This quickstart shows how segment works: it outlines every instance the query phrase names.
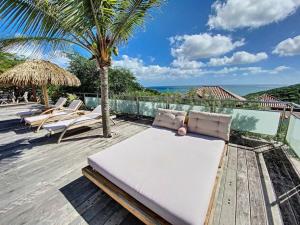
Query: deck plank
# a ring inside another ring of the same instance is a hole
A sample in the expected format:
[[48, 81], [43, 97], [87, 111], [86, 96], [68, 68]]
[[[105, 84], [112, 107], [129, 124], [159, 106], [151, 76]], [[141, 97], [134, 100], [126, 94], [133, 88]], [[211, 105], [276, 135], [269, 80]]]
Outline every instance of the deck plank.
[[249, 199], [248, 178], [248, 173], [246, 161], [246, 150], [240, 149], [238, 149], [237, 156], [238, 160], [237, 165], [237, 183], [236, 181], [237, 189], [237, 193], [236, 214], [236, 224], [250, 225], [250, 204]]
[[254, 224], [261, 225], [265, 225], [267, 224], [266, 217], [266, 211], [265, 206], [260, 179], [260, 176], [257, 164], [257, 161], [255, 152], [251, 151], [246, 151], [247, 167], [248, 171], [249, 193], [250, 197], [251, 217], [251, 223]]
[[226, 174], [226, 178], [224, 190], [223, 201], [221, 213], [220, 220], [219, 224], [222, 225], [235, 224], [236, 201], [236, 181], [237, 159], [237, 147], [231, 147], [230, 145], [228, 155], [228, 164]]
[[[224, 158], [224, 163], [222, 173], [220, 174], [221, 178], [220, 184], [217, 193], [217, 197], [216, 197], [213, 215], [210, 222], [211, 225], [218, 225], [220, 221], [221, 211], [222, 209], [224, 192], [226, 177], [226, 173], [228, 165], [228, 152], [226, 152], [227, 156], [226, 154]], [[230, 149], [230, 146], [229, 147]]]

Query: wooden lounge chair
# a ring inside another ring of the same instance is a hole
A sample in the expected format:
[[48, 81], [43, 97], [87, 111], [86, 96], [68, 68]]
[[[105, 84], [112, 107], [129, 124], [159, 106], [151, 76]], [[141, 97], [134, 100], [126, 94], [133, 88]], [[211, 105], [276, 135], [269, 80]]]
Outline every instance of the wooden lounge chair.
[[[97, 123], [101, 123], [102, 119], [101, 105], [100, 107], [100, 105], [93, 110], [93, 111], [75, 118], [66, 120], [61, 120], [57, 122], [53, 123], [49, 123], [42, 126], [45, 129], [49, 132], [49, 136], [55, 133], [61, 133], [61, 134], [57, 142], [58, 143], [60, 143], [63, 137], [68, 130], [76, 129], [76, 128], [88, 126]], [[113, 123], [114, 125], [115, 123], [113, 120], [114, 116], [111, 116], [110, 119]]]
[[17, 98], [17, 103], [19, 103], [21, 101], [25, 101], [23, 102], [28, 103], [28, 92], [23, 92], [25, 93], [21, 96]]
[[56, 110], [52, 110], [52, 111], [50, 114], [49, 111], [44, 112], [39, 115], [35, 116], [27, 117], [24, 119], [25, 123], [26, 124], [32, 126], [38, 126], [36, 132], [38, 132], [42, 126], [43, 125], [46, 123], [52, 122], [64, 119], [73, 117], [77, 117], [78, 115], [77, 111], [80, 107], [82, 105], [82, 101], [80, 100], [73, 100], [68, 107]]
[[0, 105], [4, 105], [8, 104], [9, 99], [7, 94], [1, 94], [0, 97]]
[[23, 121], [25, 117], [27, 117], [37, 115], [42, 113], [47, 114], [48, 114], [54, 111], [54, 110], [58, 110], [62, 109], [65, 104], [67, 101], [67, 99], [62, 97], [60, 97], [54, 105], [50, 105], [50, 108], [46, 109], [32, 109], [28, 111], [23, 111], [16, 114], [21, 117], [21, 122]]
[[[220, 119], [213, 115], [195, 118], [190, 126], [191, 130], [196, 128], [200, 131], [203, 127], [199, 128], [199, 124], [205, 124], [210, 137], [199, 133], [190, 133], [185, 136], [177, 136], [172, 130], [158, 127], [152, 127], [134, 136], [93, 155], [88, 157], [88, 166], [82, 169], [82, 173], [86, 177], [145, 224], [186, 224], [205, 225], [209, 224], [213, 212], [217, 189], [219, 185], [224, 159], [228, 145], [231, 118], [226, 116]], [[173, 118], [169, 114], [168, 118]], [[215, 129], [215, 133], [211, 132]]]

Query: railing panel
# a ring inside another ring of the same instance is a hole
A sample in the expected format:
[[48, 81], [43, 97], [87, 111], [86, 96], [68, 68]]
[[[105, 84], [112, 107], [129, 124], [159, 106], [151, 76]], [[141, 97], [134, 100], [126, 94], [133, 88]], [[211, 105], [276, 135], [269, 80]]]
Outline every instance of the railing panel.
[[84, 103], [87, 108], [93, 108], [97, 107], [100, 103], [100, 99], [99, 99], [96, 97], [86, 97], [85, 95], [84, 99]]
[[140, 101], [139, 104], [139, 115], [147, 116], [151, 117], [155, 117], [156, 112], [157, 108], [167, 108], [167, 104], [165, 103], [156, 102], [152, 102]]
[[290, 118], [290, 120], [287, 134], [286, 139], [287, 142], [291, 147], [297, 155], [299, 158], [300, 156], [300, 118], [295, 117], [297, 116], [292, 115]]
[[232, 128], [233, 130], [242, 131], [246, 131], [254, 133], [269, 135], [276, 136], [279, 125], [281, 113], [276, 111], [264, 111], [256, 110], [238, 109], [224, 108], [220, 109], [220, 108], [216, 110], [219, 113], [223, 113], [232, 115], [233, 120], [232, 121]]
[[195, 105], [179, 104], [169, 104], [169, 108], [173, 110], [179, 110], [189, 112], [191, 110], [206, 112], [209, 111], [207, 108], [208, 107]]
[[[231, 108], [217, 108], [216, 111], [218, 113], [223, 113], [233, 115], [232, 129], [239, 131], [246, 131], [255, 133], [275, 136], [279, 127], [280, 119], [281, 112], [275, 111], [251, 110], [247, 109]], [[205, 106], [182, 104], [169, 104], [162, 102], [140, 101], [133, 100], [129, 100], [109, 99], [110, 108], [115, 111], [119, 113], [123, 113], [154, 117], [156, 113], [157, 108], [165, 108], [169, 107], [170, 109], [187, 111], [193, 110], [205, 112], [209, 112], [209, 107]], [[85, 103], [89, 108], [93, 108], [100, 104], [100, 98], [97, 102], [97, 97], [85, 97]]]
[[133, 114], [137, 114], [138, 112], [137, 102], [132, 100], [112, 100], [110, 101], [114, 103], [112, 104], [111, 105], [111, 109], [119, 113]]

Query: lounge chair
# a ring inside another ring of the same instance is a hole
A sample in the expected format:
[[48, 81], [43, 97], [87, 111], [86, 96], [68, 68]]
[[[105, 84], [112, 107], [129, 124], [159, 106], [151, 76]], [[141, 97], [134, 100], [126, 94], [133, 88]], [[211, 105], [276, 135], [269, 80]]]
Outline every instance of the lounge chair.
[[[58, 143], [60, 143], [65, 133], [69, 130], [77, 128], [82, 127], [88, 126], [97, 123], [101, 123], [102, 119], [102, 116], [101, 107], [99, 104], [93, 111], [73, 119], [63, 120], [53, 123], [46, 124], [42, 126], [45, 129], [49, 132], [49, 136], [55, 133], [61, 133], [61, 134], [57, 142]], [[115, 123], [113, 120], [114, 116], [111, 116], [110, 119], [113, 123], [114, 125]]]
[[139, 219], [146, 224], [188, 224], [199, 225], [208, 224], [214, 203], [216, 190], [218, 186], [220, 171], [222, 167], [229, 137], [231, 117], [213, 114], [201, 114], [195, 112], [189, 115], [188, 131], [193, 132], [183, 136], [178, 136], [176, 130], [183, 124], [185, 117], [184, 112], [160, 110], [161, 115], [155, 118], [154, 126], [134, 136], [93, 155], [88, 157], [88, 167], [82, 168], [83, 175], [90, 180]]
[[8, 99], [8, 94], [1, 94], [0, 97], [0, 105], [8, 104], [9, 98]]
[[73, 100], [68, 107], [65, 108], [52, 111], [52, 113], [48, 114], [45, 113], [47, 112], [43, 112], [42, 114], [35, 116], [27, 117], [24, 119], [25, 123], [26, 124], [32, 126], [38, 126], [36, 132], [38, 132], [42, 126], [46, 123], [52, 122], [65, 119], [66, 118], [74, 117], [78, 116], [77, 111], [80, 107], [82, 105], [82, 101], [80, 100]]
[[21, 101], [25, 101], [23, 102], [28, 103], [28, 92], [23, 92], [25, 93], [21, 96], [17, 98], [17, 103], [19, 103]]
[[28, 111], [23, 111], [16, 114], [21, 117], [21, 122], [23, 121], [25, 117], [41, 114], [41, 113], [48, 114], [54, 111], [54, 110], [58, 110], [63, 108], [63, 107], [67, 101], [67, 99], [62, 97], [60, 97], [54, 105], [50, 105], [50, 107], [49, 108], [45, 110], [41, 109], [32, 109]]

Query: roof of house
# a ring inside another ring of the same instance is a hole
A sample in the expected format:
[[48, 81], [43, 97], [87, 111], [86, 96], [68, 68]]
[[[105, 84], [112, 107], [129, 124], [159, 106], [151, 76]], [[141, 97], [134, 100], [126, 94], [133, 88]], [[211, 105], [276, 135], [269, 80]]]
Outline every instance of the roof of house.
[[217, 99], [223, 100], [225, 99], [234, 100], [245, 101], [246, 99], [240, 96], [225, 89], [219, 86], [203, 86], [197, 89], [197, 95], [201, 98], [205, 98], [211, 96]]
[[261, 105], [265, 107], [278, 108], [284, 108], [288, 106], [286, 102], [282, 101], [271, 95], [267, 94], [264, 94], [260, 96], [256, 99], [262, 102]]

